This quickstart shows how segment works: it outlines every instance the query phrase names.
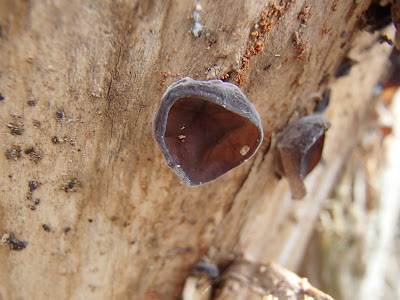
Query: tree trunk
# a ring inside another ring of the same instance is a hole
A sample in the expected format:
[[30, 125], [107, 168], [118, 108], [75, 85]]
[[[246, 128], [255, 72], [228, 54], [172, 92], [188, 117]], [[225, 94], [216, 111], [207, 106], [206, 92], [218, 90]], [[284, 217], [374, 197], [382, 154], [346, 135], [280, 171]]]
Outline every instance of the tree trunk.
[[[389, 46], [377, 44], [375, 36], [359, 31], [362, 15], [371, 1], [276, 1], [276, 8], [264, 1], [200, 1], [199, 21], [203, 26], [200, 38], [193, 29], [194, 1], [119, 1], [4, 1], [0, 3], [0, 92], [4, 99], [0, 101], [1, 134], [0, 179], [0, 234], [5, 242], [0, 249], [0, 299], [177, 299], [194, 264], [205, 255], [215, 264], [224, 267], [238, 257], [260, 262], [274, 261], [292, 270], [298, 267], [323, 200], [328, 194], [352, 144], [352, 138], [368, 107], [371, 96], [387, 65]], [[259, 152], [248, 162], [209, 184], [194, 188], [186, 186], [166, 165], [152, 135], [152, 117], [167, 86], [185, 76], [200, 79], [224, 78], [239, 85], [260, 114], [265, 137]], [[308, 194], [304, 200], [292, 200], [287, 180], [276, 178], [273, 133], [283, 129], [296, 111], [301, 116], [311, 114], [315, 106], [315, 93], [321, 93], [329, 86], [334, 87], [331, 102], [325, 114], [332, 124], [328, 132], [322, 161], [306, 180]], [[350, 76], [336, 80], [333, 74], [349, 51], [358, 63], [351, 71]], [[265, 18], [271, 22], [262, 30], [254, 27]]]

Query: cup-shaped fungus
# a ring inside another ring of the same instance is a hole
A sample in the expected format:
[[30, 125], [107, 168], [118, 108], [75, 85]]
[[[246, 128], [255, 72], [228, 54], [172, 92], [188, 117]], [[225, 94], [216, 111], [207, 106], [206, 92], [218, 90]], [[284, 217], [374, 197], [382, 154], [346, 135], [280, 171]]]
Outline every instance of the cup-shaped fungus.
[[302, 199], [306, 194], [306, 189], [303, 181], [307, 174], [313, 170], [320, 160], [324, 144], [326, 130], [330, 127], [330, 123], [319, 114], [304, 117], [288, 125], [281, 134], [277, 144], [280, 154], [280, 162], [283, 168], [283, 174], [287, 179], [294, 199]]
[[153, 134], [166, 160], [167, 165], [189, 186], [198, 186], [214, 180], [249, 159], [257, 150], [262, 142], [263, 136], [260, 116], [253, 105], [236, 85], [218, 80], [199, 81], [186, 77], [176, 82], [166, 90], [161, 99], [161, 104], [155, 115], [153, 122]]

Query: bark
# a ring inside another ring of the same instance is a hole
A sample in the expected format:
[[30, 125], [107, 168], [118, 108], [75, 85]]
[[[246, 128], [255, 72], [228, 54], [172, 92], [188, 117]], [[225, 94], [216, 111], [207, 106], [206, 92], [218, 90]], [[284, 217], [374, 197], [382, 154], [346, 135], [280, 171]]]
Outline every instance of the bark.
[[[190, 1], [20, 1], [0, 1], [0, 23], [2, 27], [0, 41], [0, 93], [4, 98], [0, 103], [1, 132], [0, 181], [0, 234], [5, 242], [0, 249], [0, 299], [175, 299], [179, 297], [185, 279], [196, 261], [205, 255], [216, 265], [225, 266], [238, 257], [260, 262], [274, 261], [292, 270], [298, 266], [323, 200], [328, 194], [352, 144], [352, 137], [369, 104], [368, 100], [385, 69], [389, 46], [377, 44], [374, 36], [358, 31], [362, 13], [367, 9], [370, 1], [340, 1], [334, 0], [285, 2], [281, 20], [274, 16], [270, 30], [253, 41], [254, 25], [261, 20], [263, 11], [274, 9], [265, 5], [267, 1], [202, 1], [199, 22], [204, 25], [202, 37], [196, 37], [189, 33], [193, 20], [194, 3]], [[240, 85], [260, 113], [265, 136], [262, 146], [254, 158], [212, 183], [196, 188], [187, 187], [165, 164], [151, 133], [152, 117], [167, 86], [186, 75], [196, 79], [225, 78]], [[300, 116], [310, 114], [315, 106], [315, 93], [321, 93], [335, 81], [333, 74], [347, 52], [355, 47], [354, 58], [360, 60], [350, 82], [336, 80], [341, 87], [334, 94], [325, 116], [333, 123], [327, 134], [322, 163], [306, 179], [308, 194], [304, 200], [292, 201], [286, 180], [276, 178], [274, 170], [273, 132], [282, 130], [296, 111]], [[251, 52], [251, 61], [245, 62], [247, 49]]]

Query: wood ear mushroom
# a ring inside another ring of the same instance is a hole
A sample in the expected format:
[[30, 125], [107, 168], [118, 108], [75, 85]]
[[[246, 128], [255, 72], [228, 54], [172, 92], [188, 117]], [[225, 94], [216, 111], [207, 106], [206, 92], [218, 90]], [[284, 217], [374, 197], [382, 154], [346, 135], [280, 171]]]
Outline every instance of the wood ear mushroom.
[[303, 181], [307, 174], [313, 170], [320, 160], [324, 144], [325, 137], [325, 133], [330, 126], [329, 121], [323, 118], [321, 114], [316, 114], [304, 117], [288, 125], [281, 134], [277, 142], [277, 146], [280, 156], [281, 172], [287, 179], [289, 183], [293, 199], [302, 199], [306, 194], [306, 188]]
[[263, 133], [260, 116], [253, 105], [236, 85], [218, 80], [199, 81], [186, 77], [176, 82], [167, 89], [161, 99], [161, 104], [153, 119], [153, 134], [169, 167], [189, 186], [198, 186], [214, 180], [246, 161], [255, 154], [263, 139]]

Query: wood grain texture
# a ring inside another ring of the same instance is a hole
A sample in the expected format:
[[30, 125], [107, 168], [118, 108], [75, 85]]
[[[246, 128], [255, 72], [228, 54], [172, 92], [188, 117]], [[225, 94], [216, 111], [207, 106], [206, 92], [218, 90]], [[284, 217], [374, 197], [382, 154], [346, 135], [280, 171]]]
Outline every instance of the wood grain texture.
[[[291, 202], [287, 182], [276, 178], [273, 171], [273, 151], [267, 152], [273, 131], [282, 130], [296, 110], [301, 115], [310, 114], [316, 103], [309, 95], [324, 90], [358, 32], [358, 20], [370, 1], [296, 1], [264, 37], [264, 50], [250, 61], [243, 90], [261, 114], [265, 136], [261, 149], [249, 162], [207, 185], [196, 188], [187, 187], [165, 164], [151, 133], [152, 118], [166, 86], [185, 76], [200, 79], [218, 78], [228, 73], [235, 74], [247, 49], [251, 31], [265, 9], [266, 1], [202, 1], [200, 21], [212, 35], [195, 38], [189, 32], [195, 1], [108, 1], [30, 1], [0, 1], [0, 22], [2, 29], [0, 40], [0, 93], [6, 98], [0, 102], [1, 135], [0, 178], [0, 235], [11, 233], [28, 244], [22, 251], [11, 251], [4, 243], [0, 248], [0, 299], [178, 299], [185, 278], [196, 261], [205, 254], [220, 266], [240, 255], [260, 261], [276, 261], [291, 269], [297, 267], [323, 198], [328, 192], [351, 144], [352, 129], [360, 120], [369, 97], [385, 66], [384, 62], [389, 51], [386, 46], [368, 66], [374, 65], [374, 73], [361, 73], [359, 80], [368, 87], [355, 87], [336, 97], [326, 115], [333, 123], [326, 139], [325, 164], [313, 171], [307, 185], [311, 192], [305, 201]], [[301, 61], [297, 61], [298, 52], [293, 42], [295, 31], [301, 31], [301, 38], [307, 42]], [[297, 16], [309, 3], [311, 15], [305, 28]], [[7, 150], [21, 147], [21, 156], [7, 160]], [[17, 125], [24, 130], [21, 135], [13, 135], [7, 124]], [[39, 159], [23, 152], [32, 146]], [[30, 191], [29, 181], [37, 181], [37, 189]]]

